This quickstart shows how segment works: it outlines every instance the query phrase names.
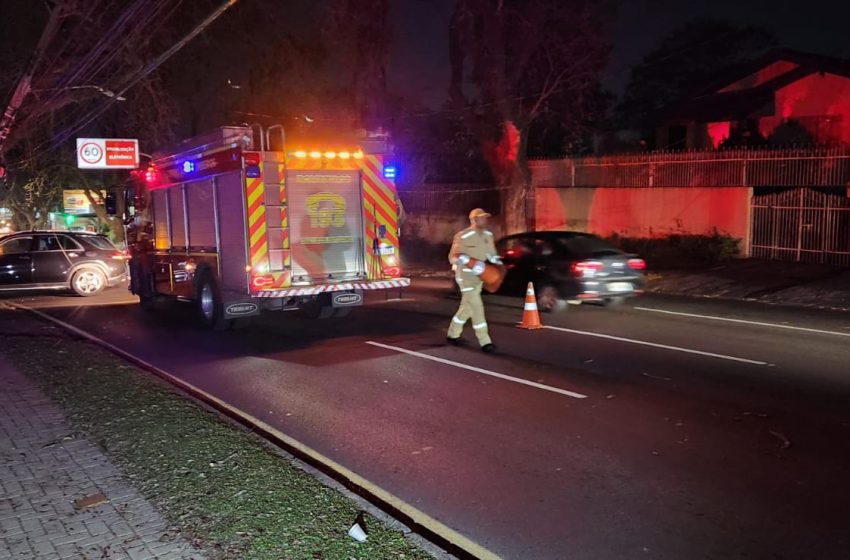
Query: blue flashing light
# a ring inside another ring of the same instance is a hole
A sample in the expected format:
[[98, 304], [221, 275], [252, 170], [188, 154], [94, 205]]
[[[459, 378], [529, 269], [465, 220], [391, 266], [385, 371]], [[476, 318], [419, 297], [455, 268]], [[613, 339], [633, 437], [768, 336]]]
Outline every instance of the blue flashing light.
[[185, 161], [182, 165], [182, 169], [183, 173], [192, 173], [196, 170], [196, 166], [195, 162], [191, 161]]
[[384, 177], [387, 179], [396, 179], [397, 175], [397, 167], [392, 164], [388, 165], [385, 165], [383, 171]]
[[247, 165], [245, 169], [246, 175], [249, 178], [257, 178], [261, 177], [261, 173], [259, 165]]

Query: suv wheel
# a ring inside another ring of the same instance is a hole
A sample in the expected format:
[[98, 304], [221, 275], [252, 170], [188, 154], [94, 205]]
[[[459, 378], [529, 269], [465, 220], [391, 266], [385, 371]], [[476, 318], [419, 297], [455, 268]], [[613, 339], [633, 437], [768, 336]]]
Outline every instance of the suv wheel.
[[71, 282], [71, 288], [77, 295], [86, 297], [95, 295], [101, 292], [106, 287], [106, 277], [101, 271], [95, 268], [81, 268], [74, 273]]
[[568, 310], [568, 305], [567, 301], [561, 298], [557, 288], [550, 285], [546, 285], [541, 288], [537, 296], [537, 301], [538, 309], [545, 312], [562, 312]]

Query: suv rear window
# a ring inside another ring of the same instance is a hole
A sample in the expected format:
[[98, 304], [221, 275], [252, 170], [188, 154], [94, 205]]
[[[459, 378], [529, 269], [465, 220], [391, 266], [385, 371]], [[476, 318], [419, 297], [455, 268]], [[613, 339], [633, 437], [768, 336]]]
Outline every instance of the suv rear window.
[[112, 244], [112, 243], [109, 239], [103, 236], [81, 236], [80, 238], [88, 244], [98, 249], [105, 250], [110, 250], [114, 251], [118, 249]]

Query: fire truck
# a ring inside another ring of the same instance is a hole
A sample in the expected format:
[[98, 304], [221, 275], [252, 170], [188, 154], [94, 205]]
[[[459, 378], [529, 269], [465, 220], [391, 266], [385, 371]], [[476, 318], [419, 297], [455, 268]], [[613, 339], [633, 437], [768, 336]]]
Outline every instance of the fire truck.
[[177, 149], [155, 158], [143, 174], [144, 193], [136, 197], [136, 216], [129, 229], [131, 288], [145, 308], [163, 296], [193, 302], [203, 323], [219, 329], [235, 320], [269, 311], [301, 309], [318, 318], [341, 316], [362, 303], [365, 291], [398, 290], [410, 285], [410, 279], [402, 276], [399, 249], [401, 207], [395, 185], [395, 169], [388, 160], [385, 142], [368, 142], [331, 149], [311, 145], [287, 153], [282, 126], [277, 125], [264, 129], [257, 125], [246, 127], [224, 127], [182, 143]]

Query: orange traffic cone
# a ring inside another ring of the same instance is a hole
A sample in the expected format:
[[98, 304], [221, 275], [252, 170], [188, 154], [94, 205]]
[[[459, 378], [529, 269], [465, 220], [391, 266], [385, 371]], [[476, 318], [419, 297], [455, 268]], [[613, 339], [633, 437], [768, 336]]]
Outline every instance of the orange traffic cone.
[[522, 322], [517, 325], [520, 328], [532, 330], [533, 329], [539, 329], [543, 328], [540, 319], [533, 283], [529, 281], [524, 307]]

